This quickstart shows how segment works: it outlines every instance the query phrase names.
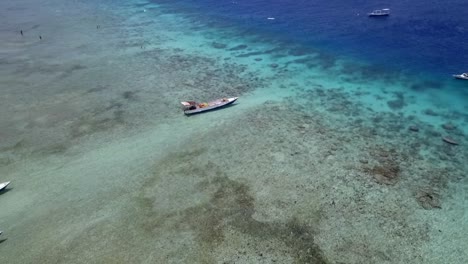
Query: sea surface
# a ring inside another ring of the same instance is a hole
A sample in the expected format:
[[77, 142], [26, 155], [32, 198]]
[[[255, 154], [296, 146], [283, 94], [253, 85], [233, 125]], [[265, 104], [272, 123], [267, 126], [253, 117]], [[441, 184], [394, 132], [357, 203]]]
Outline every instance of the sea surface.
[[[274, 39], [301, 44], [306, 47], [323, 49], [338, 56], [364, 60], [392, 69], [417, 73], [421, 71], [439, 78], [458, 72], [467, 70], [467, 31], [468, 19], [464, 10], [468, 9], [468, 3], [462, 0], [446, 2], [434, 1], [356, 1], [349, 2], [333, 1], [208, 1], [155, 1], [167, 5], [177, 11], [188, 13], [192, 17], [222, 27], [240, 27], [246, 34], [265, 34]], [[369, 18], [366, 14], [374, 9], [391, 8], [391, 16], [387, 18]]]
[[[111, 1], [67, 0], [19, 1], [0, 1], [0, 182], [11, 181], [9, 188], [0, 192], [0, 263], [433, 263], [468, 263], [468, 135], [468, 81], [455, 80], [452, 75], [468, 71], [468, 8], [467, 1], [303, 1], [123, 0]], [[182, 113], [180, 102], [186, 100], [206, 101], [231, 96], [239, 97], [236, 104], [221, 110], [188, 117]], [[367, 12], [390, 7], [390, 17], [369, 18]]]

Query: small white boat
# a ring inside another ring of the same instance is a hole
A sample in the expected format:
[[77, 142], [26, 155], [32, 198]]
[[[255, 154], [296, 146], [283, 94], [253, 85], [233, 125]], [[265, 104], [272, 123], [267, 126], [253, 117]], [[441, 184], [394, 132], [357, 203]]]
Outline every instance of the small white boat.
[[10, 181], [6, 182], [0, 183], [0, 191], [4, 190], [10, 183]]
[[371, 11], [373, 12], [368, 13], [368, 16], [371, 17], [372, 17], [389, 16], [390, 14], [390, 9], [386, 8], [387, 9], [375, 10]]
[[4, 231], [0, 231], [0, 236], [3, 232]]
[[206, 103], [198, 103], [194, 101], [187, 101], [181, 102], [183, 106], [184, 114], [189, 115], [200, 113], [217, 109], [233, 104], [238, 98], [239, 97], [233, 97], [231, 98], [225, 98], [219, 99]]
[[453, 75], [454, 78], [465, 80], [468, 80], [468, 73], [461, 73], [463, 74]]

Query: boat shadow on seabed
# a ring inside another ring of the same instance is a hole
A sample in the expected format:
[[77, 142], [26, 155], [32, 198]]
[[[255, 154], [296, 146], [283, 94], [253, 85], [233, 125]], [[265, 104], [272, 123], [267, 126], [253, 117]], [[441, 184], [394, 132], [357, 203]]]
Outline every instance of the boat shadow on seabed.
[[0, 191], [0, 196], [3, 195], [12, 190], [12, 188], [8, 188]]

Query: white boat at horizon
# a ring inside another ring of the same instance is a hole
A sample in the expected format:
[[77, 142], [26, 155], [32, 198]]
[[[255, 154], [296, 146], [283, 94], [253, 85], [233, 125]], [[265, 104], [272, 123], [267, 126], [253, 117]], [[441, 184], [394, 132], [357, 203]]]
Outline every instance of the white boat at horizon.
[[464, 80], [468, 80], [468, 73], [463, 73], [461, 74], [454, 74], [453, 77], [455, 78]]
[[386, 8], [385, 9], [373, 10], [372, 12], [368, 13], [368, 16], [371, 17], [388, 16], [390, 15], [390, 9]]

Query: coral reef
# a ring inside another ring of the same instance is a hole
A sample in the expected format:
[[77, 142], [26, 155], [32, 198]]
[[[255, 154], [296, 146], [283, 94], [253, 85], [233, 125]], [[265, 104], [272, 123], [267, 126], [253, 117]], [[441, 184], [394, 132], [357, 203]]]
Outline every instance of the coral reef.
[[441, 207], [441, 203], [438, 194], [432, 190], [428, 189], [422, 189], [416, 193], [415, 197], [420, 206], [427, 210], [434, 209], [440, 209]]

